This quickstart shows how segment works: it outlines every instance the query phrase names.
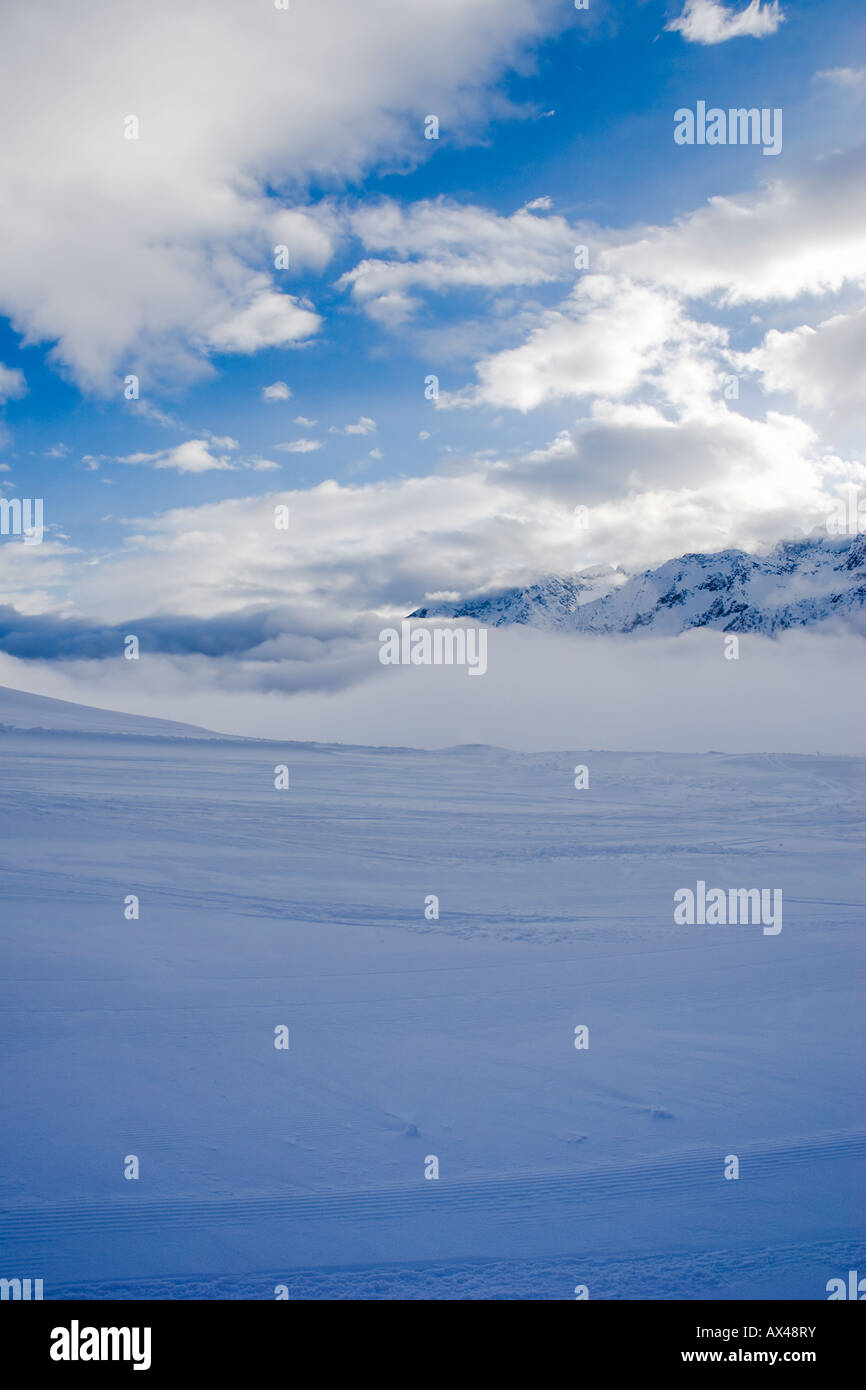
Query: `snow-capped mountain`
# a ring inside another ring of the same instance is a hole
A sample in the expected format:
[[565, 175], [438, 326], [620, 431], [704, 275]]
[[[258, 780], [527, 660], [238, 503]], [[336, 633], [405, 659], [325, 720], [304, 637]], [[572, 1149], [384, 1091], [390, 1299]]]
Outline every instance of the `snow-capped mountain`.
[[[418, 619], [438, 617], [470, 618], [491, 626], [518, 624], [596, 633], [628, 633], [641, 629], [669, 635], [702, 626], [728, 631], [772, 633], [795, 626], [810, 625], [834, 617], [853, 618], [866, 606], [866, 535], [821, 538], [781, 543], [767, 555], [751, 555], [735, 549], [709, 554], [687, 554], [641, 574], [626, 577], [621, 570], [579, 572], [571, 577], [551, 577], [531, 586], [418, 609], [409, 616]], [[598, 597], [599, 582], [604, 582], [609, 591]]]

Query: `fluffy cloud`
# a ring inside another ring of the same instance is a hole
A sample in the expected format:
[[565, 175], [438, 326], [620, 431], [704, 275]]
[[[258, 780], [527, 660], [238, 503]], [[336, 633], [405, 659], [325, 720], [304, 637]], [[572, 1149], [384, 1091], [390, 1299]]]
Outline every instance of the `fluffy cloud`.
[[545, 210], [552, 205], [550, 198], [541, 198], [507, 218], [488, 210], [440, 198], [402, 207], [391, 199], [359, 209], [349, 217], [351, 229], [367, 250], [394, 252], [395, 259], [365, 259], [338, 281], [370, 314], [392, 328], [406, 321], [421, 303], [412, 291], [439, 292], [477, 287], [495, 291], [508, 286], [533, 286], [565, 278], [571, 273], [575, 233], [563, 217], [534, 217], [532, 209]]
[[307, 339], [318, 330], [322, 320], [309, 306], [301, 304], [294, 296], [263, 290], [243, 309], [209, 328], [206, 341], [218, 351], [249, 354], [266, 347], [279, 347]]
[[[78, 557], [73, 549], [62, 541], [45, 539], [38, 545], [26, 545], [15, 540], [6, 539], [0, 547], [0, 604], [13, 605], [24, 627], [31, 616], [51, 610], [69, 613], [68, 586], [74, 564]], [[50, 516], [50, 508], [46, 508], [46, 521]]]
[[441, 405], [477, 405], [508, 406], [524, 412], [556, 399], [627, 396], [657, 377], [669, 386], [677, 379], [672, 373], [677, 356], [688, 371], [692, 371], [701, 343], [721, 337], [718, 330], [691, 322], [673, 294], [610, 275], [585, 275], [562, 306], [542, 314], [540, 322], [522, 345], [486, 357], [477, 364], [478, 386], [456, 396], [441, 398]]
[[130, 464], [149, 464], [158, 469], [174, 469], [180, 472], [193, 473], [230, 469], [234, 467], [227, 454], [217, 455], [212, 452], [211, 445], [230, 450], [236, 447], [235, 441], [228, 439], [191, 439], [171, 449], [150, 453], [138, 453], [119, 458], [118, 462]]
[[820, 161], [797, 180], [778, 180], [759, 192], [733, 197], [713, 197], [706, 205], [668, 227], [645, 227], [606, 246], [599, 257], [602, 267], [669, 287], [684, 297], [701, 297], [716, 294], [725, 305], [794, 300], [805, 294], [833, 293], [847, 284], [866, 287], [866, 147], [861, 146], [850, 152]]
[[860, 465], [841, 466], [823, 455], [816, 432], [796, 417], [771, 411], [763, 421], [752, 420], [719, 404], [674, 423], [649, 407], [605, 407], [570, 430], [560, 432], [547, 449], [533, 451], [522, 460], [499, 465], [498, 479], [570, 510], [586, 506], [584, 543], [592, 561], [632, 564], [631, 554], [650, 564], [655, 551], [673, 554], [682, 549], [714, 550], [732, 543], [752, 550], [820, 523], [828, 515], [840, 473], [853, 481], [866, 476]]
[[[236, 0], [149, 0], [94, 0], [84, 8], [48, 0], [35, 11], [23, 5], [7, 9], [0, 57], [0, 123], [16, 135], [0, 146], [0, 308], [28, 342], [52, 342], [54, 358], [82, 386], [110, 393], [126, 370], [183, 380], [203, 371], [212, 351], [248, 352], [305, 339], [316, 329], [316, 314], [297, 301], [297, 272], [327, 264], [335, 234], [331, 207], [308, 208], [303, 190], [313, 178], [321, 186], [356, 178], [382, 157], [405, 164], [430, 156], [422, 119], [432, 109], [465, 139], [482, 126], [488, 87], [523, 48], [566, 21], [561, 3], [541, 0], [439, 0], [434, 7], [397, 0], [329, 0], [328, 6], [298, 3], [286, 11]], [[275, 268], [274, 247], [289, 246], [289, 270]]]
[[[526, 325], [525, 342], [477, 361], [477, 386], [440, 399], [440, 405], [490, 404], [528, 411], [555, 399], [603, 397], [622, 398], [648, 385], [661, 385], [668, 399], [681, 406], [686, 396], [718, 388], [727, 331], [725, 324], [708, 322], [717, 310], [825, 297], [866, 286], [866, 146], [819, 161], [794, 179], [778, 180], [752, 193], [714, 198], [671, 225], [638, 227], [620, 233], [597, 227], [570, 227], [562, 218], [541, 218], [524, 209], [509, 217], [439, 199], [402, 208], [388, 199], [352, 214], [352, 228], [369, 249], [391, 249], [393, 259], [365, 260], [340, 280], [369, 311], [394, 327], [421, 306], [415, 291], [535, 284], [573, 276], [572, 252], [575, 244], [590, 243], [594, 273], [583, 273], [571, 293], [553, 310], [515, 303], [508, 321], [511, 328]], [[451, 338], [472, 343], [471, 324], [430, 331], [425, 338], [447, 356]], [[696, 319], [687, 301], [710, 300], [713, 308]], [[478, 341], [493, 331], [487, 322]]]
[[0, 403], [8, 399], [16, 399], [26, 394], [27, 389], [25, 377], [21, 370], [7, 367], [0, 362]]
[[[687, 419], [697, 411], [708, 419], [731, 370], [757, 373], [764, 390], [793, 392], [802, 406], [852, 414], [863, 395], [864, 313], [851, 310], [850, 300], [866, 286], [866, 149], [821, 161], [798, 180], [775, 182], [754, 194], [714, 199], [670, 226], [637, 228], [620, 234], [596, 228], [593, 272], [585, 271], [569, 295], [555, 308], [536, 311], [522, 343], [478, 359], [475, 385], [440, 397], [438, 407], [484, 405], [526, 412], [559, 400], [586, 400], [594, 414], [607, 401], [673, 408], [675, 417]], [[804, 318], [795, 330], [770, 332], [760, 347], [734, 352], [729, 343], [731, 310], [746, 304], [763, 308], [776, 302], [791, 304]], [[837, 313], [827, 312], [834, 296], [843, 297]]]
[[771, 330], [766, 334], [761, 346], [734, 359], [741, 370], [759, 372], [765, 390], [773, 392], [790, 392], [795, 396], [799, 405], [807, 409], [828, 410], [838, 416], [862, 415], [866, 410], [866, 308], [853, 313], [834, 315], [815, 326], [803, 325], [786, 332]]
[[361, 416], [357, 422], [349, 424], [343, 427], [330, 427], [329, 432], [349, 436], [364, 436], [376, 431], [377, 427], [375, 420], [369, 417]]
[[679, 31], [685, 40], [704, 45], [713, 45], [739, 37], [765, 37], [776, 32], [785, 17], [777, 0], [752, 0], [743, 10], [732, 10], [719, 0], [687, 0], [680, 16], [665, 27], [669, 30]]
[[262, 388], [261, 393], [261, 398], [267, 402], [271, 402], [288, 401], [291, 397], [292, 393], [286, 382], [278, 381]]

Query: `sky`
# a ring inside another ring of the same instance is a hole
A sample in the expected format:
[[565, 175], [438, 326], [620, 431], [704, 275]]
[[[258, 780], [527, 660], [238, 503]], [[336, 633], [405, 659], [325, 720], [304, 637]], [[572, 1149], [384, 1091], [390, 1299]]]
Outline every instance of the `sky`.
[[[26, 689], [252, 732], [292, 727], [299, 737], [364, 737], [357, 710], [382, 707], [368, 643], [382, 625], [437, 597], [461, 597], [604, 563], [640, 570], [690, 550], [759, 549], [821, 528], [838, 495], [864, 483], [862, 431], [866, 384], [866, 15], [858, 1], [588, 0], [364, 0], [255, 1], [2, 3], [0, 196], [0, 485], [3, 497], [43, 499], [44, 541], [0, 540], [0, 680]], [[763, 143], [677, 143], [678, 113], [757, 107], [769, 123]], [[149, 662], [123, 663], [120, 635], [140, 628]], [[365, 695], [336, 709], [323, 698], [364, 685]], [[275, 529], [275, 506], [289, 506], [289, 530]], [[436, 733], [460, 736], [463, 715]]]

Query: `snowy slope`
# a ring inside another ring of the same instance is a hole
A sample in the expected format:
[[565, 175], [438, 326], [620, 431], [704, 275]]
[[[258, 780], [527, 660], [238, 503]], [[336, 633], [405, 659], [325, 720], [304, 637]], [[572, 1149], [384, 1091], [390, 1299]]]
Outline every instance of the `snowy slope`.
[[[37, 732], [6, 730], [0, 791], [0, 1041], [6, 1061], [0, 1116], [0, 1244], [6, 1276], [43, 1277], [46, 1297], [270, 1298], [284, 1281], [295, 1298], [571, 1298], [578, 1282], [596, 1298], [824, 1298], [827, 1279], [866, 1263], [861, 1165], [866, 1149], [855, 1070], [864, 1045], [861, 970], [863, 761], [845, 758], [591, 753], [516, 754], [480, 746], [437, 752]], [[672, 893], [698, 881], [784, 888], [783, 932], [676, 926]], [[274, 790], [274, 764], [290, 765], [290, 791]], [[724, 1159], [739, 1154], [741, 1180], [724, 1181]], [[575, 763], [590, 767], [590, 787], [574, 790]], [[572, 1046], [578, 1024], [590, 1027], [589, 1050]], [[123, 1179], [126, 1156], [139, 1157], [140, 1179]], [[277, 1026], [290, 1028], [290, 1050], [273, 1047]], [[424, 918], [425, 898], [440, 898], [439, 920]], [[124, 900], [137, 894], [141, 917], [125, 919]], [[439, 1158], [439, 1180], [423, 1177], [429, 1155]]]
[[792, 627], [859, 615], [866, 604], [866, 535], [852, 537], [814, 539], [781, 544], [766, 556], [754, 556], [735, 549], [712, 554], [689, 554], [623, 581], [621, 572], [609, 572], [609, 584], [619, 584], [603, 597], [587, 597], [598, 582], [596, 570], [590, 582], [580, 574], [564, 578], [550, 578], [528, 588], [482, 596], [459, 603], [431, 605], [409, 615], [416, 619], [438, 617], [471, 618], [490, 626], [517, 623], [594, 633], [629, 633], [640, 629], [668, 635], [703, 626], [729, 631], [771, 634]]
[[218, 736], [192, 725], [101, 709], [15, 690], [0, 686], [0, 732], [11, 729], [74, 732], [164, 738], [213, 738]]
[[610, 589], [611, 585], [627, 578], [622, 571], [606, 566], [563, 577], [551, 577], [523, 589], [510, 589], [494, 595], [485, 595], [456, 604], [443, 603], [417, 610], [409, 616], [419, 619], [436, 615], [475, 618], [491, 626], [519, 623], [548, 628], [566, 628], [572, 626], [576, 608]]

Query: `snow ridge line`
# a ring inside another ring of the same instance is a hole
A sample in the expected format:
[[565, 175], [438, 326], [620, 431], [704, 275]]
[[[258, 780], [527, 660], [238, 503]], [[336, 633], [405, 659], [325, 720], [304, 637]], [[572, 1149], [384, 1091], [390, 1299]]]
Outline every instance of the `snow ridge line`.
[[[258, 1219], [380, 1221], [384, 1219], [430, 1213], [439, 1209], [476, 1211], [480, 1206], [507, 1211], [557, 1200], [579, 1203], [645, 1197], [671, 1190], [682, 1192], [721, 1184], [721, 1151], [703, 1149], [684, 1152], [664, 1161], [498, 1177], [396, 1186], [392, 1188], [298, 1195], [252, 1194], [240, 1197], [183, 1197], [149, 1198], [126, 1204], [118, 1199], [8, 1208], [0, 1216], [0, 1238], [9, 1247], [40, 1241], [52, 1242], [65, 1233], [143, 1232], [162, 1221], [197, 1229]], [[751, 1180], [771, 1179], [804, 1170], [816, 1161], [866, 1157], [866, 1130], [783, 1146], [740, 1147], [740, 1163], [748, 1162]]]

